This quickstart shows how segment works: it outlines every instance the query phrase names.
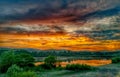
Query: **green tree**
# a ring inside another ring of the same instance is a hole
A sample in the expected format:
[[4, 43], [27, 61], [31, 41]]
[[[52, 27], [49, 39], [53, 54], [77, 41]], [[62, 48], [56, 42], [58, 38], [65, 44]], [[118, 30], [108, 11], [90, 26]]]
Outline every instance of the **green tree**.
[[57, 61], [55, 56], [49, 56], [46, 58], [45, 59], [44, 61], [46, 65], [47, 64], [53, 66], [54, 66]]
[[9, 67], [15, 64], [21, 67], [28, 67], [26, 66], [30, 67], [34, 65], [33, 64], [35, 60], [31, 55], [26, 53], [22, 54], [15, 54], [14, 51], [7, 51], [3, 53], [2, 53], [0, 57], [0, 71], [1, 73], [5, 73], [8, 69]]
[[15, 55], [13, 51], [7, 51], [3, 53], [2, 53], [0, 57], [0, 72], [2, 73], [6, 72], [9, 67], [14, 64], [15, 60]]
[[56, 67], [55, 63], [57, 62], [56, 57], [54, 56], [48, 56], [46, 59], [45, 57], [44, 64], [40, 65], [43, 69], [52, 69]]
[[32, 58], [34, 57], [29, 54], [25, 53], [21, 53], [21, 54], [16, 55], [15, 63], [19, 66], [22, 67], [31, 66], [35, 65], [33, 64], [35, 60], [36, 59]]

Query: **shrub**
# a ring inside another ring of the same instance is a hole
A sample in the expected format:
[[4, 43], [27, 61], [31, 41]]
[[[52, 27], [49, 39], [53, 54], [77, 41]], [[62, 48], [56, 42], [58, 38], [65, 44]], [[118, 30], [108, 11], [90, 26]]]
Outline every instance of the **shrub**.
[[12, 51], [7, 51], [3, 53], [2, 53], [0, 57], [0, 73], [5, 73], [8, 69], [9, 67], [15, 64], [21, 67], [29, 67], [33, 66], [34, 59], [31, 55], [24, 53], [26, 54], [16, 54]]
[[37, 77], [36, 73], [32, 71], [23, 71], [23, 69], [22, 69], [16, 65], [12, 65], [12, 66], [8, 68], [6, 75], [6, 77]]
[[36, 73], [32, 71], [28, 71], [26, 72], [22, 72], [17, 74], [18, 76], [16, 77], [37, 77]]
[[67, 70], [80, 71], [89, 70], [93, 70], [95, 68], [88, 65], [82, 64], [69, 64], [64, 68]]
[[116, 58], [112, 58], [112, 63], [120, 63], [120, 57], [114, 57]]
[[10, 66], [14, 64], [15, 59], [15, 55], [13, 51], [8, 51], [3, 53], [2, 53], [0, 57], [0, 71], [1, 73], [5, 73]]
[[6, 72], [7, 77], [17, 77], [17, 74], [23, 71], [23, 69], [22, 69], [16, 65], [12, 65], [12, 66], [8, 68], [7, 73]]
[[41, 66], [36, 66], [31, 69], [32, 70], [33, 70], [37, 72], [44, 71], [45, 69]]
[[48, 70], [52, 69], [56, 67], [55, 65], [46, 64], [42, 64], [38, 67], [41, 67], [43, 69]]
[[61, 66], [59, 66], [55, 68], [57, 69], [55, 70], [63, 70], [65, 68]]
[[117, 76], [115, 77], [120, 77], [120, 71]]

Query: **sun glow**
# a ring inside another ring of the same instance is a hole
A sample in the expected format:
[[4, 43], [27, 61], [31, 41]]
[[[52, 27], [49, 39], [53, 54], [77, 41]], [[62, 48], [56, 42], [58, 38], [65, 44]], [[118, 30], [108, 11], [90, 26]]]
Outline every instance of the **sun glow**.
[[61, 34], [57, 33], [59, 34], [35, 34], [37, 35], [31, 34], [0, 34], [0, 46], [2, 47], [6, 47], [21, 48], [32, 48], [44, 50], [49, 49], [60, 49], [75, 50], [77, 51], [82, 50], [96, 51], [105, 50], [116, 50], [120, 48], [119, 45], [120, 45], [120, 41], [118, 40], [94, 40], [88, 37], [82, 35], [78, 36], [75, 36], [67, 34]]

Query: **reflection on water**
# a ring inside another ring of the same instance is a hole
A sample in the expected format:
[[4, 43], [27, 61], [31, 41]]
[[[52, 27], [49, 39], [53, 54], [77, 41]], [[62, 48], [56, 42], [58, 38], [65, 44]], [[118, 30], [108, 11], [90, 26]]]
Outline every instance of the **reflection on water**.
[[[68, 64], [86, 64], [92, 66], [99, 66], [109, 64], [113, 63], [110, 61], [112, 60], [75, 60], [71, 61], [61, 62], [58, 63], [57, 61], [56, 65], [62, 65], [60, 66], [64, 67]], [[41, 64], [43, 64], [43, 62], [36, 62], [35, 65], [37, 66]]]

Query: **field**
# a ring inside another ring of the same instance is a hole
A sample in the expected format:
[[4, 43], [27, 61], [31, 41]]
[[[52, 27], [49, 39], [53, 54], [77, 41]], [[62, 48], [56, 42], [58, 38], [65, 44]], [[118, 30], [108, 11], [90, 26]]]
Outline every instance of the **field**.
[[[120, 77], [120, 76], [117, 76], [120, 71], [120, 64], [110, 64], [108, 65], [101, 66], [96, 68], [99, 68], [93, 71], [91, 71], [77, 72], [65, 70], [52, 70], [48, 71], [40, 72], [37, 73], [38, 77]], [[4, 77], [4, 75], [0, 75], [0, 77]]]
[[[16, 54], [22, 53], [26, 53], [30, 54], [35, 58], [35, 62], [42, 62], [47, 56], [51, 55], [56, 56], [58, 61], [60, 61], [62, 66], [64, 67], [64, 65], [71, 64], [85, 64], [90, 65], [96, 67], [96, 69], [95, 70], [87, 71], [81, 71], [83, 72], [79, 71], [80, 72], [74, 71], [70, 71], [63, 69], [64, 70], [59, 70], [55, 69], [51, 70], [38, 71], [36, 72], [38, 76], [39, 77], [120, 77], [120, 76], [117, 76], [120, 71], [120, 64], [112, 64], [111, 61], [112, 58], [120, 55], [120, 51], [109, 52], [105, 51], [97, 52], [75, 52], [64, 50], [51, 50], [47, 51], [49, 50], [44, 51], [40, 50], [41, 51], [30, 49], [14, 49], [0, 48], [0, 54], [6, 51], [9, 51], [14, 50]], [[5, 77], [5, 74], [0, 74], [0, 77]]]
[[[106, 65], [98, 67], [98, 69], [94, 71], [88, 71], [84, 72], [86, 71], [82, 72], [77, 72], [64, 70], [60, 71], [53, 70], [51, 71], [42, 72], [38, 73], [39, 75], [39, 77], [115, 77], [119, 74], [117, 73], [120, 72], [120, 64], [108, 64], [110, 65]], [[119, 75], [118, 77], [120, 77]]]

